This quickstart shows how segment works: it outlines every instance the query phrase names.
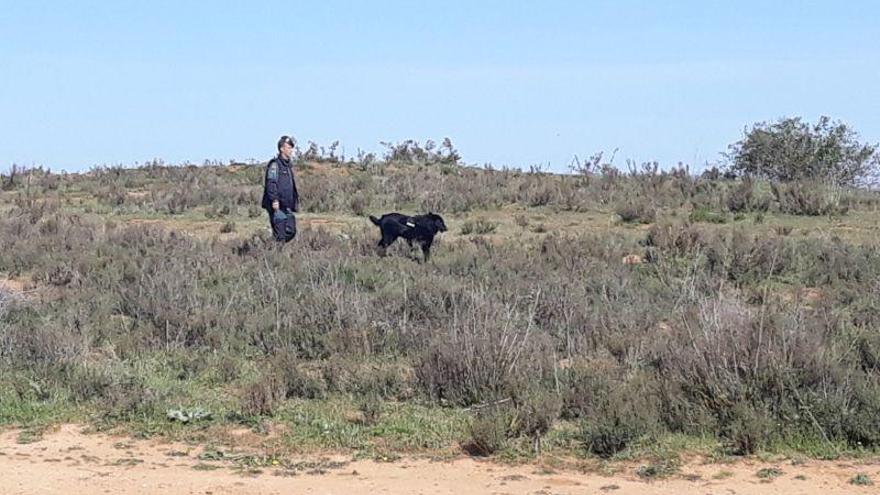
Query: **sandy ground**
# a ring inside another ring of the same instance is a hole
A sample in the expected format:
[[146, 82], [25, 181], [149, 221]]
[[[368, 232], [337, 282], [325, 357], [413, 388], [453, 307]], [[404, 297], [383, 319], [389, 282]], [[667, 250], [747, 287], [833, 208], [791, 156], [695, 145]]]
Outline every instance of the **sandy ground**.
[[[637, 465], [624, 467], [615, 475], [551, 469], [537, 465], [510, 466], [465, 457], [450, 461], [433, 461], [422, 459], [399, 459], [392, 462], [315, 457], [292, 460], [255, 462], [242, 457], [216, 461], [200, 447], [96, 434], [84, 434], [81, 426], [65, 425], [30, 443], [16, 429], [0, 433], [0, 494], [164, 494], [392, 494], [527, 494], [531, 495], [608, 494], [620, 495], [651, 494], [704, 495], [795, 494], [816, 495], [880, 493], [880, 486], [854, 486], [848, 481], [858, 473], [866, 474], [875, 482], [880, 481], [880, 460], [833, 462], [810, 461], [795, 465], [789, 460], [776, 464], [742, 460], [733, 464], [688, 464], [672, 479], [645, 482], [634, 473]], [[782, 474], [770, 481], [760, 479], [756, 473], [763, 468], [777, 468]]]

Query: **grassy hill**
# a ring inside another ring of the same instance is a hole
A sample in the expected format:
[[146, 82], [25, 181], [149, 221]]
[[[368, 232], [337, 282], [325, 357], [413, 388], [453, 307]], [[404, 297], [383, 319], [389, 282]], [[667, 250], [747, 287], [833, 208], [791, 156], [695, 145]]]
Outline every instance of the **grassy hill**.
[[[877, 451], [880, 435], [880, 194], [811, 184], [778, 185], [646, 168], [626, 174], [609, 167], [574, 175], [469, 168], [447, 163], [374, 162], [345, 163], [301, 162], [297, 177], [302, 199], [299, 236], [281, 251], [274, 247], [259, 202], [263, 169], [257, 165], [115, 168], [60, 175], [37, 169], [0, 180], [0, 424], [40, 425], [73, 420], [208, 441], [223, 441], [225, 428], [244, 423], [258, 431], [281, 431], [272, 441], [291, 449], [353, 449], [364, 453], [414, 451], [531, 455], [537, 450], [579, 455], [624, 456], [665, 449], [697, 449], [712, 454], [791, 450], [824, 457]], [[375, 254], [378, 231], [365, 217], [392, 211], [441, 213], [450, 229], [436, 243], [431, 262], [424, 264], [401, 242], [384, 259]]]

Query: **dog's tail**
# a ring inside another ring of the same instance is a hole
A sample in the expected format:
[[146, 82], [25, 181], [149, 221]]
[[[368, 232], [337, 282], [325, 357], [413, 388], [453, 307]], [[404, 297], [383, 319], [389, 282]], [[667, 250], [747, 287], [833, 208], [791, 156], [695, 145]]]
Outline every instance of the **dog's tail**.
[[372, 215], [370, 215], [369, 218], [372, 223], [377, 226], [381, 225], [380, 224], [380, 220], [376, 217]]

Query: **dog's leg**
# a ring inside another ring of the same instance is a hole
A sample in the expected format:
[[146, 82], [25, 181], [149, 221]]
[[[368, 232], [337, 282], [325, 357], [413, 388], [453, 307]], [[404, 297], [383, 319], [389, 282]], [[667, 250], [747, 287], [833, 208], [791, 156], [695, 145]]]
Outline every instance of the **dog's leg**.
[[390, 245], [394, 243], [397, 238], [392, 235], [388, 235], [383, 233], [382, 239], [378, 242], [379, 252], [380, 256], [384, 257], [386, 255], [387, 249]]
[[406, 254], [412, 259], [416, 259], [414, 260], [418, 261], [417, 255], [414, 255], [412, 251], [414, 246], [413, 243], [413, 239], [406, 239], [409, 248], [409, 252]]
[[432, 243], [432, 239], [428, 239], [421, 244], [421, 248], [424, 256], [424, 262], [428, 262], [430, 257], [430, 251]]

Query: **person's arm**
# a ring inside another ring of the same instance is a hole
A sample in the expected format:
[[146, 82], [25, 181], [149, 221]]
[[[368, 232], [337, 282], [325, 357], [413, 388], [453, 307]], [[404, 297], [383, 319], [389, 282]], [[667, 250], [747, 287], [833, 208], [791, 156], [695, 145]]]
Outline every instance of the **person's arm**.
[[299, 211], [299, 199], [295, 176], [294, 175], [293, 168], [291, 167], [290, 175], [291, 179], [292, 186], [293, 200], [293, 204], [292, 209], [295, 213]]
[[271, 203], [272, 209], [276, 211], [280, 208], [278, 188], [278, 165], [274, 159], [268, 163], [265, 180], [265, 188], [267, 196]]

